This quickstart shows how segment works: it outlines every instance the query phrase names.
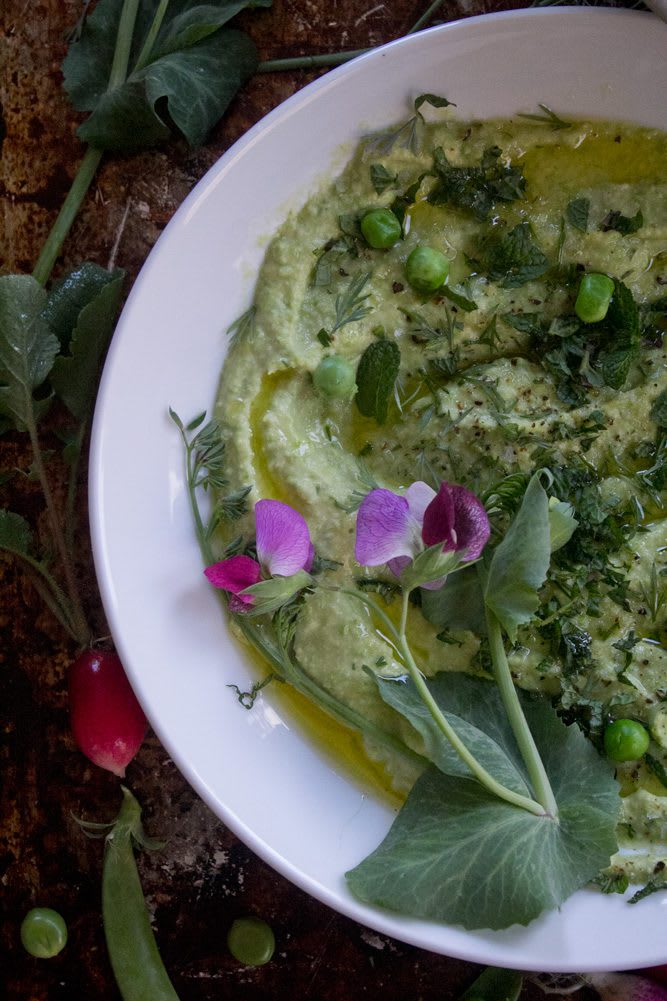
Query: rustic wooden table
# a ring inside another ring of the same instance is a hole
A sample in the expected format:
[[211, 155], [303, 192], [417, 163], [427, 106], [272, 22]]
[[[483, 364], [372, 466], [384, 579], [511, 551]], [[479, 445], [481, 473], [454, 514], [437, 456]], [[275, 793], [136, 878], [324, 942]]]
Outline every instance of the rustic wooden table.
[[[156, 739], [150, 736], [129, 770], [128, 781], [144, 806], [148, 830], [170, 838], [163, 851], [140, 857], [140, 871], [161, 952], [182, 1001], [288, 999], [329, 1001], [382, 995], [385, 1001], [433, 1001], [456, 997], [477, 974], [473, 965], [417, 950], [369, 931], [306, 896], [263, 864], [216, 819], [190, 789]], [[32, 1001], [118, 998], [103, 939], [100, 911], [101, 843], [84, 837], [73, 816], [102, 820], [114, 817], [119, 805], [118, 779], [88, 763], [74, 746], [68, 727], [66, 672], [75, 648], [41, 603], [30, 582], [10, 559], [0, 562], [2, 597], [0, 612], [2, 805], [0, 815], [0, 997]], [[82, 12], [82, 0], [4, 0], [0, 13], [1, 107], [0, 117], [2, 224], [0, 271], [31, 273], [40, 247], [71, 182], [83, 151], [75, 132], [80, 120], [63, 94], [60, 65], [66, 50], [66, 33]], [[154, 152], [106, 158], [56, 266], [56, 274], [86, 259], [107, 265], [111, 256], [128, 272], [128, 286], [179, 203], [215, 160], [258, 119], [313, 78], [313, 73], [298, 71], [257, 75], [244, 87], [205, 146], [194, 151], [178, 140]], [[239, 20], [255, 41], [262, 59], [375, 46], [404, 34], [428, 6], [425, 0], [396, 0], [390, 5], [372, 0], [275, 0], [272, 9], [247, 12]], [[38, 525], [43, 516], [39, 489], [27, 473], [31, 461], [21, 435], [6, 434], [0, 438], [0, 506], [10, 506]], [[241, 967], [226, 950], [225, 935], [234, 917], [252, 913], [262, 916], [274, 927], [278, 950], [269, 965], [255, 969]], [[19, 926], [24, 913], [34, 905], [54, 906], [66, 917], [70, 936], [66, 950], [50, 961], [33, 959], [20, 947]], [[81, 502], [79, 568], [91, 619], [100, 636], [106, 631], [88, 548], [85, 504]], [[512, 0], [446, 0], [435, 18], [441, 21], [526, 5]], [[540, 991], [528, 985], [523, 998], [536, 998]], [[54, 458], [52, 472], [58, 481], [59, 470]]]

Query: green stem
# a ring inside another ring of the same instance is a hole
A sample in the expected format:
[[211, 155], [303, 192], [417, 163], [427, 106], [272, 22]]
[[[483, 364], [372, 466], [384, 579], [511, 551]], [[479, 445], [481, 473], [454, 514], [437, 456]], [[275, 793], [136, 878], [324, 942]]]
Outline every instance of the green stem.
[[78, 637], [75, 632], [70, 616], [69, 603], [58, 584], [40, 562], [24, 554], [17, 554], [26, 564], [31, 573], [33, 585], [48, 608], [67, 633], [78, 643]]
[[265, 73], [303, 69], [315, 69], [340, 65], [353, 59], [369, 51], [368, 49], [353, 50], [309, 56], [302, 56], [264, 61], [259, 63], [256, 70], [257, 73]]
[[[33, 271], [33, 276], [40, 284], [45, 285], [49, 278], [61, 248], [79, 211], [84, 198], [94, 177], [103, 154], [103, 150], [88, 147], [80, 164], [67, 196], [43, 246]], [[139, 0], [124, 0], [118, 30], [116, 45], [107, 90], [111, 90], [123, 83], [126, 77]]]
[[409, 30], [406, 34], [412, 34], [417, 32], [423, 28], [429, 21], [443, 4], [445, 0], [434, 0], [425, 12]]
[[76, 522], [75, 510], [78, 485], [78, 473], [83, 446], [89, 420], [84, 419], [78, 427], [73, 444], [75, 451], [69, 470], [69, 476], [67, 494], [65, 505], [65, 540], [68, 550], [73, 552], [74, 544], [74, 534]]
[[[304, 69], [316, 69], [320, 68], [338, 66], [370, 51], [370, 47], [353, 50], [309, 56], [291, 57], [260, 62], [256, 70], [257, 73], [264, 73]], [[443, 4], [445, 0], [435, 0], [406, 33], [408, 35], [415, 33], [423, 28]]]
[[66, 198], [43, 246], [33, 271], [33, 276], [40, 284], [45, 285], [52, 271], [63, 243], [69, 232], [95, 174], [103, 154], [102, 150], [88, 147], [85, 153]]
[[80, 598], [72, 563], [50, 487], [34, 422], [30, 422], [27, 429], [29, 433], [33, 453], [34, 465], [42, 490], [53, 541], [61, 563], [65, 582], [65, 590], [71, 606], [71, 621], [73, 634], [80, 645], [84, 646], [89, 643], [91, 634], [87, 623]]
[[482, 766], [468, 749], [446, 718], [431, 693], [423, 675], [414, 661], [406, 636], [406, 629], [410, 590], [406, 590], [403, 595], [403, 602], [400, 631], [401, 650], [407, 669], [416, 688], [437, 726], [472, 773], [488, 791], [509, 803], [541, 817], [545, 811], [543, 806], [530, 798], [514, 792], [500, 783]]
[[161, 0], [157, 9], [133, 71], [136, 72], [143, 68], [149, 62], [152, 52], [154, 44], [161, 27], [169, 4], [169, 0]]
[[495, 681], [498, 686], [517, 744], [527, 769], [535, 795], [546, 813], [554, 818], [558, 816], [558, 806], [542, 761], [521, 707], [516, 689], [513, 681], [502, 638], [500, 622], [487, 606], [486, 613], [487, 631]]

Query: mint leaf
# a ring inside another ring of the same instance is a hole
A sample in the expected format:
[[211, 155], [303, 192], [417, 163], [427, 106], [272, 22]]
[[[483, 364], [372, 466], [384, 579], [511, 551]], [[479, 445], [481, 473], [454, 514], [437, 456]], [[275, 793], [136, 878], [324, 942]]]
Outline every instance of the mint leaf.
[[397, 182], [397, 175], [390, 172], [380, 163], [375, 163], [370, 166], [370, 177], [373, 188], [378, 195], [382, 194], [386, 190]]
[[558, 802], [559, 823], [547, 816], [539, 817], [490, 796], [478, 782], [442, 773], [433, 765], [419, 778], [383, 843], [346, 877], [351, 890], [360, 900], [410, 916], [462, 925], [468, 929], [497, 929], [527, 924], [545, 910], [556, 908], [576, 890], [586, 885], [608, 862], [616, 847], [615, 828], [619, 805], [618, 787], [607, 765], [576, 727], [565, 727], [548, 705], [524, 700], [524, 708]]
[[644, 221], [642, 212], [639, 209], [633, 217], [625, 216], [619, 211], [610, 211], [601, 222], [600, 229], [604, 232], [613, 230], [623, 235], [628, 235], [636, 232], [643, 227]]
[[488, 572], [484, 596], [486, 604], [492, 611], [511, 640], [515, 641], [518, 626], [531, 620], [539, 604], [538, 592], [545, 582], [550, 560], [551, 548], [549, 510], [549, 500], [540, 480], [541, 473], [537, 472], [529, 482], [520, 507], [505, 536], [493, 553]]
[[568, 222], [575, 228], [582, 232], [587, 233], [590, 208], [590, 199], [582, 197], [571, 200], [566, 207], [566, 217]]
[[356, 377], [357, 387], [356, 404], [363, 416], [374, 417], [379, 424], [383, 424], [386, 420], [388, 412], [388, 405], [400, 368], [400, 351], [396, 343], [385, 339], [372, 342], [361, 356]]
[[59, 342], [41, 315], [46, 301], [46, 292], [32, 276], [6, 275], [0, 277], [0, 414], [7, 416], [18, 430], [26, 430], [48, 407], [49, 400], [34, 400], [33, 392], [43, 384], [51, 369], [59, 347]]
[[602, 340], [603, 348], [599, 355], [598, 362], [605, 384], [615, 389], [620, 389], [624, 385], [632, 365], [638, 355], [641, 336], [640, 312], [631, 292], [622, 281], [615, 279], [613, 296], [603, 326], [607, 336]]
[[549, 266], [548, 259], [533, 240], [531, 228], [529, 222], [521, 222], [504, 236], [490, 241], [482, 250], [482, 264], [490, 279], [505, 288], [515, 288], [538, 278], [546, 272]]
[[442, 296], [453, 303], [464, 312], [470, 312], [474, 311], [478, 308], [476, 303], [472, 300], [457, 292], [447, 285], [443, 285], [438, 291], [438, 296]]
[[[429, 690], [447, 719], [473, 756], [497, 781], [521, 795], [531, 796], [520, 756], [496, 685], [492, 682], [462, 674], [443, 672], [427, 682]], [[445, 774], [471, 779], [472, 774], [437, 726], [432, 715], [409, 677], [391, 679], [374, 676], [384, 702], [407, 719], [424, 741], [424, 748], [419, 750]]]
[[[254, 71], [258, 61], [254, 44], [243, 32], [220, 28], [232, 17], [250, 4], [223, 0], [206, 4], [183, 0], [170, 4], [167, 16], [144, 65], [131, 70], [124, 84], [111, 90], [107, 88], [122, 5], [121, 0], [102, 0], [85, 22], [80, 40], [71, 46], [63, 65], [66, 89], [76, 109], [92, 113], [78, 130], [79, 137], [93, 145], [105, 149], [132, 149], [149, 147], [167, 138], [175, 128], [193, 145], [200, 144], [223, 113], [239, 87]], [[149, 0], [141, 4], [135, 32], [130, 65], [135, 66], [158, 5], [157, 0]]]
[[501, 159], [502, 151], [495, 145], [484, 151], [479, 166], [455, 166], [449, 163], [443, 149], [439, 147], [434, 150], [434, 170], [437, 181], [427, 197], [430, 204], [441, 205], [445, 204], [470, 212], [482, 222], [488, 218], [497, 201], [510, 202], [522, 198], [525, 191], [525, 180], [520, 168], [502, 164]]
[[69, 354], [57, 356], [52, 370], [50, 380], [55, 392], [76, 418], [82, 421], [91, 413], [95, 399], [101, 363], [113, 331], [121, 297], [124, 272], [116, 272], [114, 276], [107, 272], [107, 281], [81, 309], [69, 340]]
[[483, 596], [477, 567], [469, 567], [463, 569], [450, 577], [442, 588], [435, 590], [424, 589], [421, 594], [421, 610], [427, 621], [440, 628], [471, 631], [480, 636], [485, 635], [486, 631]]
[[667, 430], [667, 389], [665, 389], [654, 400], [650, 410], [650, 418], [657, 426], [663, 430]]

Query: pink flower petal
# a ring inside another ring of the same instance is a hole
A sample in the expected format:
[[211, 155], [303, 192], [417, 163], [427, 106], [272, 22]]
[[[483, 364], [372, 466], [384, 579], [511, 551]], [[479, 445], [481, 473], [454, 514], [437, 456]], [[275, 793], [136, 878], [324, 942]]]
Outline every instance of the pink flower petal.
[[411, 515], [408, 500], [386, 489], [375, 489], [364, 498], [357, 514], [356, 527], [355, 558], [362, 566], [378, 566], [400, 557], [413, 557], [418, 547], [419, 533], [419, 525]]
[[253, 595], [242, 595], [238, 593], [261, 581], [261, 569], [259, 563], [245, 555], [238, 555], [221, 561], [205, 569], [205, 576], [214, 587], [228, 591], [235, 596], [230, 602], [231, 611], [239, 611], [245, 606], [253, 604]]
[[312, 548], [308, 526], [303, 516], [285, 503], [275, 500], [259, 500], [255, 505], [256, 541], [258, 560], [269, 575], [291, 576], [312, 563]]
[[403, 572], [412, 562], [412, 558], [407, 556], [400, 556], [387, 560], [387, 568], [397, 577], [400, 577]]
[[404, 492], [404, 496], [408, 502], [410, 513], [415, 520], [421, 525], [423, 524], [425, 510], [436, 497], [436, 492], [427, 484], [422, 481], [416, 481], [409, 486]]
[[467, 560], [478, 559], [490, 535], [490, 523], [483, 504], [476, 495], [462, 486], [443, 482], [436, 498], [427, 508], [424, 517], [422, 536], [425, 545], [430, 546], [442, 541], [444, 551], [463, 551]]

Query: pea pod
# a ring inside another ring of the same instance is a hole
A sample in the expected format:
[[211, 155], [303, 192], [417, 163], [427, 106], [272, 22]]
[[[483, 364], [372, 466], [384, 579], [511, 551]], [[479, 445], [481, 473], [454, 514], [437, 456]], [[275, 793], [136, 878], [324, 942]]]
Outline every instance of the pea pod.
[[458, 1001], [517, 1001], [523, 985], [523, 978], [521, 973], [508, 969], [492, 967], [487, 967], [461, 996]]
[[102, 892], [103, 923], [108, 952], [117, 985], [124, 1001], [180, 1001], [160, 957], [152, 929], [134, 857], [133, 842], [145, 847], [152, 847], [142, 832], [140, 805], [130, 791], [123, 787], [123, 804], [110, 833], [106, 836]]

